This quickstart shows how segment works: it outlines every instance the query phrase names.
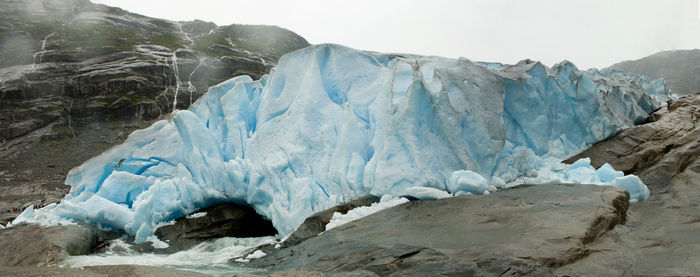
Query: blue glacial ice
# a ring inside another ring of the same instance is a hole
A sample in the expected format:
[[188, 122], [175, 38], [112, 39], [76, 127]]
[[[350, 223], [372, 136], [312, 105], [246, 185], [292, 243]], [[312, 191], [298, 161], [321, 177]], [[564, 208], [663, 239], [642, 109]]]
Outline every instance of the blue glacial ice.
[[25, 214], [17, 222], [37, 222], [47, 224], [64, 220], [93, 222], [103, 227], [125, 230], [139, 241], [152, 240], [155, 227], [216, 203], [233, 201], [250, 205], [260, 214], [270, 219], [281, 234], [289, 234], [309, 215], [342, 202], [367, 195], [434, 199], [463, 194], [483, 194], [522, 183], [566, 182], [617, 186], [629, 191], [634, 202], [646, 199], [650, 191], [636, 176], [626, 176], [607, 165], [595, 170], [586, 159], [569, 166], [562, 164], [561, 160], [642, 121], [668, 98], [664, 83], [612, 70], [581, 71], [566, 61], [549, 68], [540, 63], [527, 60], [511, 65], [474, 63], [470, 60], [363, 52], [337, 45], [317, 45], [285, 55], [273, 71], [259, 80], [244, 76], [236, 77], [213, 87], [188, 110], [174, 112], [171, 120], [162, 120], [145, 129], [133, 132], [125, 142], [71, 170], [65, 182], [73, 187], [61, 203]]

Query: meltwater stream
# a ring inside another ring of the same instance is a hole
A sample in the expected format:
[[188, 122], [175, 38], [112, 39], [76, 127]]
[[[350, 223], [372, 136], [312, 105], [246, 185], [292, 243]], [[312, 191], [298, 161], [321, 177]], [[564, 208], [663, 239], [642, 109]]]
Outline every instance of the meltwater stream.
[[250, 268], [241, 263], [230, 263], [229, 261], [239, 258], [244, 258], [249, 250], [263, 244], [275, 243], [278, 237], [272, 236], [265, 237], [243, 238], [226, 237], [202, 243], [190, 249], [171, 254], [140, 253], [130, 248], [130, 244], [121, 239], [113, 240], [104, 252], [85, 256], [72, 256], [67, 259], [62, 266], [69, 267], [95, 266], [102, 265], [117, 265], [124, 264], [154, 266], [163, 267], [200, 272], [214, 276], [230, 276], [240, 273], [261, 273], [261, 269]]

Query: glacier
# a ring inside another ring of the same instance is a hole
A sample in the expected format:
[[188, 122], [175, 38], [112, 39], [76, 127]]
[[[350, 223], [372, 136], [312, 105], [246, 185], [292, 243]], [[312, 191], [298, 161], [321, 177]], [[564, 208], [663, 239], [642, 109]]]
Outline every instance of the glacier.
[[580, 70], [567, 60], [550, 68], [538, 62], [525, 60], [513, 65], [402, 54], [386, 54], [361, 51], [334, 44], [323, 44], [309, 47], [283, 56], [271, 73], [256, 81], [246, 76], [236, 77], [213, 87], [187, 110], [174, 111], [171, 118], [132, 133], [125, 142], [71, 170], [65, 181], [72, 189], [62, 202], [24, 213], [13, 224], [24, 222], [48, 224], [65, 221], [91, 222], [105, 228], [124, 230], [139, 242], [151, 240], [157, 226], [223, 201], [249, 205], [269, 220], [282, 235], [291, 233], [307, 216], [340, 203], [368, 195], [433, 199], [465, 194], [485, 194], [522, 183], [580, 183], [617, 186], [629, 191], [633, 202], [648, 198], [649, 190], [636, 176], [627, 176], [607, 165], [595, 170], [585, 158], [572, 165], [563, 165], [561, 160], [642, 121], [669, 98], [664, 82], [611, 70]]

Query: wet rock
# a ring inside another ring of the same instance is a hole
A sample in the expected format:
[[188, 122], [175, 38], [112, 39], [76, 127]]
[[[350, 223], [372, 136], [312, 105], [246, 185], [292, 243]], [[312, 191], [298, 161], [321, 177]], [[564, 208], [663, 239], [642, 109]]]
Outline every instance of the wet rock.
[[25, 225], [21, 226], [16, 226], [0, 230], [0, 266], [46, 266], [59, 264], [63, 261], [70, 255], [85, 255], [90, 253], [93, 248], [97, 245], [99, 239], [97, 231], [95, 227], [84, 225], [74, 225], [51, 227], [44, 227], [33, 225]]
[[174, 276], [190, 276], [194, 277], [207, 276], [211, 276], [205, 274], [189, 271], [166, 268], [148, 266], [134, 265], [107, 265], [105, 266], [94, 266], [75, 268], [47, 267], [0, 267], [0, 272], [4, 276], [21, 276], [44, 277], [62, 276], [89, 277], [110, 277], [133, 276], [142, 276], [146, 277], [157, 276], [167, 277]]
[[104, 274], [106, 276], [111, 277], [132, 276], [155, 277], [170, 277], [174, 276], [195, 277], [211, 276], [209, 275], [191, 271], [150, 266], [134, 265], [106, 265], [104, 266], [90, 266], [82, 268], [81, 270], [92, 273]]
[[251, 265], [285, 273], [300, 271], [314, 271], [326, 274], [348, 274], [358, 271], [370, 272], [379, 276], [396, 275], [476, 275], [489, 276], [502, 274], [514, 276], [527, 275], [552, 275], [551, 270], [574, 262], [591, 254], [587, 247], [616, 226], [625, 223], [629, 197], [627, 192], [615, 188], [587, 185], [545, 185], [529, 186], [525, 185], [497, 192], [487, 196], [467, 196], [429, 201], [414, 201], [390, 208], [338, 227], [306, 240], [299, 244], [251, 261]]
[[159, 239], [166, 242], [171, 246], [165, 252], [174, 252], [192, 247], [200, 243], [211, 239], [225, 237], [253, 237], [270, 236], [278, 233], [270, 221], [257, 214], [251, 207], [232, 203], [227, 203], [214, 206], [200, 210], [187, 217], [183, 217], [176, 220], [175, 224], [160, 227], [155, 232]]

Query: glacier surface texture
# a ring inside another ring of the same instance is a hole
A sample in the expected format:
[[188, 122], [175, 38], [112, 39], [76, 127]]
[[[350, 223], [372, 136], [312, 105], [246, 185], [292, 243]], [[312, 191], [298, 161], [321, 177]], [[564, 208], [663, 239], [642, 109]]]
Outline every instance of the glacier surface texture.
[[103, 227], [125, 230], [139, 241], [151, 240], [156, 226], [216, 203], [233, 202], [248, 204], [271, 221], [282, 235], [290, 233], [309, 215], [345, 201], [368, 195], [433, 199], [463, 194], [483, 194], [521, 183], [546, 183], [557, 182], [613, 185], [629, 190], [633, 201], [644, 200], [650, 192], [636, 176], [626, 176], [607, 165], [595, 170], [585, 158], [572, 166], [561, 164], [561, 160], [642, 121], [663, 102], [667, 95], [664, 83], [609, 70], [580, 71], [572, 63], [562, 62], [550, 68], [528, 60], [512, 65], [473, 62], [463, 59], [370, 53], [335, 45], [317, 45], [285, 55], [270, 74], [257, 81], [242, 75], [213, 87], [188, 110], [175, 111], [171, 120], [162, 120], [145, 129], [133, 132], [125, 142], [71, 170], [65, 182], [73, 187], [62, 202], [21, 215], [15, 222], [54, 222], [65, 220], [93, 222]]

